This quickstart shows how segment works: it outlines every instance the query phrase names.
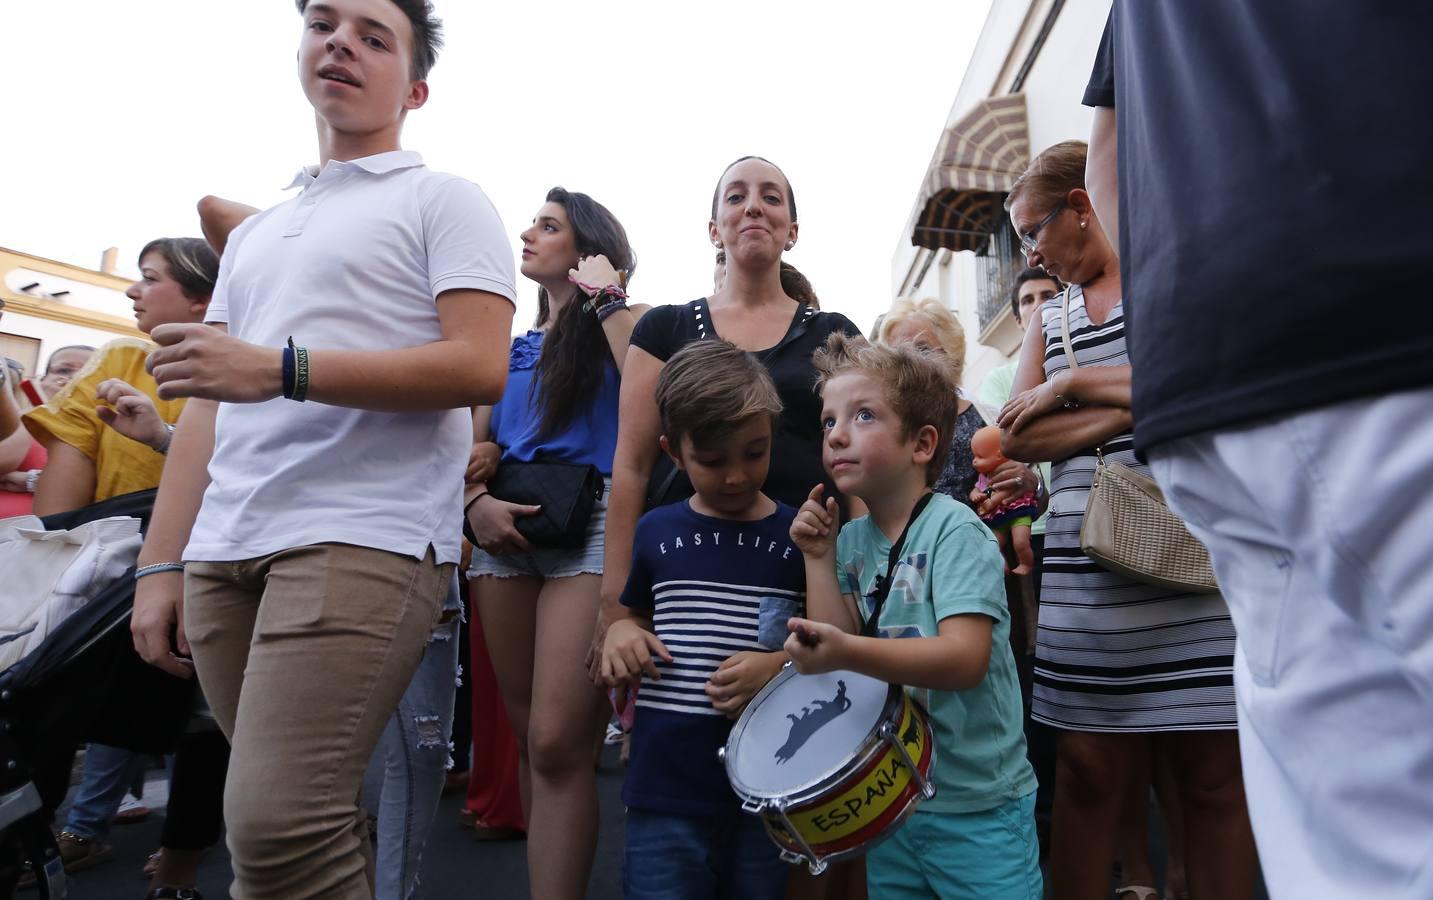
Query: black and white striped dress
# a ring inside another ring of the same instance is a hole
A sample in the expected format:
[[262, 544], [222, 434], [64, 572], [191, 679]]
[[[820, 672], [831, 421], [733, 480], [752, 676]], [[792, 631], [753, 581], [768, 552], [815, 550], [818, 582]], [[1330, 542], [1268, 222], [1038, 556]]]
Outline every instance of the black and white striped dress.
[[[1049, 522], [1046, 537], [1034, 679], [1033, 716], [1055, 727], [1079, 731], [1130, 732], [1229, 729], [1237, 725], [1231, 667], [1236, 637], [1225, 602], [1219, 594], [1179, 594], [1107, 571], [1080, 552], [1079, 533], [1095, 467], [1094, 448], [1053, 464]], [[1098, 327], [1088, 317], [1080, 286], [1072, 286], [1069, 332], [1080, 367], [1128, 365], [1121, 302]], [[1061, 338], [1061, 298], [1057, 296], [1040, 307], [1045, 344], [1044, 369], [1047, 381], [1068, 367]], [[1106, 461], [1123, 463], [1147, 474], [1148, 468], [1135, 458], [1131, 434], [1120, 434], [1103, 445]]]

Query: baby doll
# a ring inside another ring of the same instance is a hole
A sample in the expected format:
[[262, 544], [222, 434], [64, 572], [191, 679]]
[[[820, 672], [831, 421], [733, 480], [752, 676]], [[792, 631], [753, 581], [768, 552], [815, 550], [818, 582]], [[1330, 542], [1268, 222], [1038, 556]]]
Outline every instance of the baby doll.
[[[996, 535], [1003, 551], [1012, 539], [1018, 563], [1013, 572], [1022, 575], [1031, 572], [1034, 562], [1030, 539], [1030, 526], [1038, 511], [1038, 503], [1034, 493], [1027, 493], [1004, 501], [990, 514], [980, 516]], [[977, 493], [990, 495], [989, 475], [1009, 460], [1002, 455], [1000, 448], [1000, 429], [995, 426], [986, 426], [978, 430], [970, 440], [974, 467], [979, 474], [975, 489]]]

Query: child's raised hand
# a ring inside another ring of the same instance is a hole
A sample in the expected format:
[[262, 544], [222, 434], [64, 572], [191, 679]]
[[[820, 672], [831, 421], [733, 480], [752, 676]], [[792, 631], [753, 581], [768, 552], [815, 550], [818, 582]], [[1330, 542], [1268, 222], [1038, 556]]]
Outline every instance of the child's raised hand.
[[799, 672], [803, 674], [817, 674], [846, 668], [845, 651], [848, 643], [853, 636], [832, 625], [793, 616], [788, 623], [788, 628], [791, 632], [783, 648], [790, 657]]
[[657, 636], [632, 619], [620, 619], [607, 628], [597, 684], [608, 687], [614, 687], [620, 684], [639, 683], [644, 672], [655, 680], [660, 680], [660, 674], [653, 660], [653, 653], [669, 663], [674, 660], [665, 646]]
[[794, 518], [790, 531], [790, 537], [805, 556], [813, 558], [827, 557], [833, 554], [839, 529], [839, 506], [834, 498], [826, 498], [823, 505], [824, 485], [819, 484], [814, 487]]
[[739, 651], [723, 661], [704, 687], [705, 693], [711, 698], [714, 708], [731, 718], [737, 718], [749, 700], [779, 672], [785, 658], [779, 653], [760, 651]]

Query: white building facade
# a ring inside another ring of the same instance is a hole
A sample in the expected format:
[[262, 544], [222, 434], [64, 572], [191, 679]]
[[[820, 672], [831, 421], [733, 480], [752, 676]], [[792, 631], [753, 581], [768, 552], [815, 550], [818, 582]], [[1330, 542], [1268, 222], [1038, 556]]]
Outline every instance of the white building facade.
[[1112, 0], [994, 0], [898, 242], [892, 260], [892, 295], [937, 298], [956, 313], [968, 336], [964, 388], [972, 395], [988, 372], [1013, 358], [1023, 336], [1010, 311], [1010, 288], [1024, 261], [1002, 205], [1010, 185], [1040, 150], [1066, 139], [1088, 140], [1092, 113], [1081, 101]]
[[112, 251], [105, 256], [101, 270], [93, 270], [0, 247], [0, 298], [5, 306], [0, 311], [0, 353], [20, 361], [31, 377], [42, 373], [50, 354], [60, 347], [79, 344], [98, 347], [120, 337], [145, 337], [136, 329], [131, 302], [123, 293], [132, 281], [115, 274]]

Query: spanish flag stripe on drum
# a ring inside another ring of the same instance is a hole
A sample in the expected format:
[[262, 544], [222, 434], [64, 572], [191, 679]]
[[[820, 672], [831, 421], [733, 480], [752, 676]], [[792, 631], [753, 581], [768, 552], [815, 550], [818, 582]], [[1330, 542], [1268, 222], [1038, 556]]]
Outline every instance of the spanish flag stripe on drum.
[[[902, 756], [891, 744], [883, 742], [874, 746], [875, 752], [863, 767], [846, 778], [826, 797], [785, 810], [787, 816], [815, 853], [822, 857], [829, 857], [874, 843], [892, 823], [910, 809], [912, 799], [920, 793], [920, 786], [907, 767]], [[923, 771], [929, 768], [932, 743], [928, 727], [908, 696], [902, 695], [902, 714], [898, 731], [907, 752]], [[789, 850], [799, 852], [799, 845], [787, 832], [780, 816], [764, 812], [763, 817], [774, 840]]]

